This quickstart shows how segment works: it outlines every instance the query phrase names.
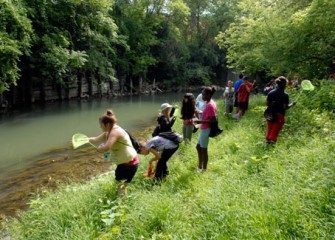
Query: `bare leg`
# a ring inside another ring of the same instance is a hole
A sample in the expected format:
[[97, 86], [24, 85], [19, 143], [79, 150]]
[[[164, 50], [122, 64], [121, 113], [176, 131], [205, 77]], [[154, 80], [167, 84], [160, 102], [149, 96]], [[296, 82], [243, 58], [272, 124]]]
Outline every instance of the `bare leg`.
[[127, 183], [122, 181], [121, 180], [118, 184], [118, 195], [122, 197], [127, 196]]
[[201, 169], [205, 169], [203, 170], [207, 169], [208, 157], [208, 152], [207, 148], [202, 148], [203, 165], [203, 168]]
[[202, 169], [203, 162], [202, 155], [202, 149], [199, 144], [197, 144], [196, 149], [197, 149], [198, 157], [198, 163], [199, 161], [198, 166], [199, 167], [197, 168]]

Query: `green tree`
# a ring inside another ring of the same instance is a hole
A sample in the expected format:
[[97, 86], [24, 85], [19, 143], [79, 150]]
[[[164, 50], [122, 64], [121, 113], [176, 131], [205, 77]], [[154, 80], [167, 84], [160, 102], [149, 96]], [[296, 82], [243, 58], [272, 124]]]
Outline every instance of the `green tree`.
[[29, 54], [29, 50], [31, 39], [31, 35], [32, 31], [31, 27], [31, 23], [27, 17], [25, 9], [20, 0], [14, 0], [10, 1], [2, 0], [0, 2], [0, 94], [4, 91], [8, 90], [12, 84], [16, 85], [16, 82], [20, 75], [20, 70], [18, 66], [19, 57], [25, 54]]
[[141, 85], [142, 80], [147, 80], [147, 76], [149, 67], [155, 65], [157, 62], [157, 57], [152, 54], [152, 49], [159, 44], [156, 34], [156, 27], [160, 24], [161, 19], [158, 13], [161, 11], [164, 1], [145, 0], [131, 1], [118, 0], [116, 1], [113, 14], [115, 18], [116, 23], [119, 28], [119, 33], [122, 37], [124, 39], [123, 44], [118, 46], [118, 57], [115, 61], [118, 77], [121, 81], [121, 85], [123, 85], [128, 78], [131, 86], [134, 81], [134, 85]]
[[226, 78], [227, 70], [225, 67], [225, 56], [226, 52], [225, 49], [220, 50], [214, 40], [219, 31], [225, 29], [230, 24], [233, 19], [233, 16], [236, 14], [234, 6], [235, 1], [222, 1], [218, 0], [214, 1], [206, 1], [190, 0], [186, 2], [191, 9], [190, 22], [186, 31], [185, 35], [188, 40], [188, 47], [191, 54], [185, 72], [185, 80], [192, 84], [202, 84], [221, 83], [222, 80]]
[[34, 36], [31, 56], [27, 57], [23, 63], [23, 69], [25, 69], [27, 78], [31, 78], [32, 83], [41, 85], [43, 96], [43, 87], [46, 83], [51, 84], [57, 87], [60, 99], [62, 96], [62, 88], [66, 92], [65, 97], [68, 97], [69, 89], [70, 85], [76, 81], [79, 83], [78, 92], [78, 96], [81, 97], [81, 81], [86, 71], [94, 79], [98, 79], [97, 82], [100, 87], [104, 80], [112, 80], [113, 72], [111, 61], [114, 52], [112, 46], [117, 38], [116, 30], [117, 28], [109, 14], [112, 6], [110, 1], [81, 0], [75, 1], [56, 0], [54, 1], [32, 0], [26, 2], [29, 9], [29, 16], [32, 20], [35, 32]]
[[229, 67], [241, 69], [247, 72], [252, 73], [265, 70], [269, 75], [286, 75], [290, 76], [297, 74], [304, 78], [324, 77], [328, 68], [331, 64], [334, 54], [335, 35], [333, 29], [333, 24], [335, 17], [332, 12], [335, 8], [335, 2], [328, 0], [321, 0], [291, 1], [287, 0], [275, 1], [255, 1], [244, 0], [239, 3], [238, 7], [242, 17], [237, 17], [227, 30], [220, 33], [216, 39], [219, 45], [228, 49], [228, 54], [227, 56]]

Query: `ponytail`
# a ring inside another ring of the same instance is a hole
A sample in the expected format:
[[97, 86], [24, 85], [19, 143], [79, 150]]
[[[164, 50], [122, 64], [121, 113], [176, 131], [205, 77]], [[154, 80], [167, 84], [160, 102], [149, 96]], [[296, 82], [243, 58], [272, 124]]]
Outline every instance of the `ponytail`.
[[206, 87], [205, 86], [204, 91], [210, 95], [212, 97], [216, 91], [216, 87], [214, 86], [210, 87]]
[[100, 123], [104, 124], [102, 125], [111, 124], [111, 129], [117, 121], [116, 117], [111, 109], [108, 109], [105, 114], [102, 115], [99, 119]]

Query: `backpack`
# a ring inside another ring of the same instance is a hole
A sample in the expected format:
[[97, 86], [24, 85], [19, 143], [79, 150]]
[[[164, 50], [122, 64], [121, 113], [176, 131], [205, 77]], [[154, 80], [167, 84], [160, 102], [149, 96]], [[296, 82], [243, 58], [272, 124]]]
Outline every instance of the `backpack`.
[[158, 136], [158, 135], [160, 132], [160, 126], [159, 125], [157, 126], [156, 127], [153, 132], [152, 135], [152, 137]]
[[129, 136], [130, 139], [133, 147], [136, 151], [138, 153], [140, 152], [141, 148], [139, 143], [135, 138], [134, 136], [130, 134], [127, 130], [125, 130]]
[[159, 136], [172, 141], [173, 142], [178, 145], [179, 144], [183, 141], [183, 136], [182, 136], [176, 132], [161, 132], [163, 133], [159, 133], [158, 136]]
[[159, 116], [157, 119], [158, 124], [159, 124], [154, 130], [152, 134], [152, 137], [158, 136], [160, 132], [166, 132], [171, 131], [171, 129], [174, 124], [176, 120], [176, 118], [174, 115], [171, 119], [168, 124], [169, 125], [162, 125], [162, 122], [167, 121], [166, 117], [164, 116]]
[[219, 128], [218, 123], [218, 119], [216, 115], [216, 119], [210, 123], [210, 130], [209, 137], [213, 137], [212, 138], [217, 136], [223, 132], [223, 130]]

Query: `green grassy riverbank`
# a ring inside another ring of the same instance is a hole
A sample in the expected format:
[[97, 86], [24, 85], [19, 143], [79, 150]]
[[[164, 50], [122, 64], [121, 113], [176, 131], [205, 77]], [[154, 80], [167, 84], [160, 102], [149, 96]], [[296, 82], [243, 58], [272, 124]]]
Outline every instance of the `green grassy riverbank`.
[[[140, 156], [140, 167], [129, 187], [129, 196], [121, 198], [117, 196], [113, 170], [82, 184], [65, 185], [55, 192], [50, 192], [42, 197], [38, 197], [30, 203], [30, 209], [19, 214], [19, 218], [4, 220], [2, 237], [12, 239], [56, 240], [73, 239], [231, 239], [335, 239], [335, 133], [334, 114], [328, 111], [312, 110], [305, 105], [310, 96], [303, 96], [296, 106], [287, 112], [287, 120], [275, 146], [270, 146], [265, 143], [266, 122], [262, 114], [265, 108], [265, 97], [258, 95], [251, 98], [250, 107], [245, 116], [238, 122], [223, 115], [224, 107], [221, 99], [216, 99], [219, 111], [219, 125], [225, 130], [220, 136], [210, 139], [208, 172], [199, 173], [193, 169], [197, 166], [197, 153], [195, 147], [199, 131], [193, 136], [192, 143], [188, 145], [182, 143], [178, 151], [168, 162], [170, 173], [166, 181], [158, 185], [143, 177], [150, 157]], [[175, 122], [174, 130], [181, 132], [182, 125], [180, 120]]]

